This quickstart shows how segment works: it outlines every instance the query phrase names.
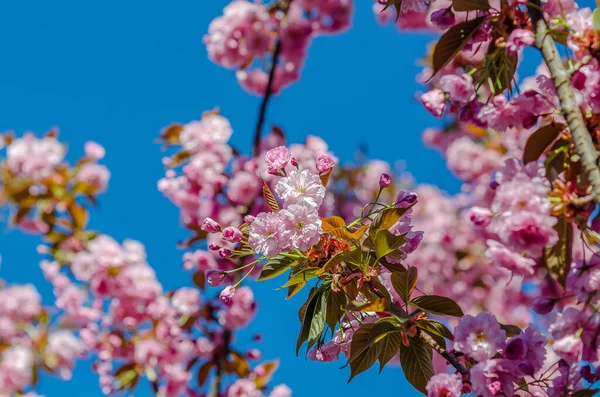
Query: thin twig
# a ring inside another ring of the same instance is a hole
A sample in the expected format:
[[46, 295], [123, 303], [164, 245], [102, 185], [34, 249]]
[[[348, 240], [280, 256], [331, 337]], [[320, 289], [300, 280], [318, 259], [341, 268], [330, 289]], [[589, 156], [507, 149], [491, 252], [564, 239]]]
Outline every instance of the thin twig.
[[258, 155], [261, 138], [262, 129], [264, 122], [269, 101], [272, 95], [272, 89], [274, 82], [277, 65], [282, 49], [282, 43], [279, 34], [281, 27], [285, 24], [287, 17], [287, 13], [289, 9], [290, 5], [293, 0], [284, 1], [282, 8], [283, 14], [277, 33], [277, 41], [273, 52], [268, 81], [264, 95], [259, 109], [259, 113], [255, 131], [253, 147], [253, 156], [255, 157]]
[[528, 12], [536, 33], [536, 46], [540, 51], [549, 70], [560, 102], [560, 110], [566, 121], [572, 134], [575, 150], [581, 160], [582, 168], [592, 189], [589, 193], [593, 201], [600, 204], [600, 170], [597, 163], [598, 157], [594, 144], [585, 124], [583, 116], [576, 101], [570, 79], [570, 74], [562, 62], [555, 43], [552, 37], [548, 32], [548, 27], [543, 17], [541, 9], [540, 0], [532, 0], [532, 4], [528, 5]]
[[229, 353], [231, 338], [232, 335], [230, 330], [225, 329], [223, 333], [223, 337], [222, 346], [216, 359], [216, 373], [213, 379], [210, 392], [207, 397], [218, 397], [221, 395], [220, 391], [222, 380], [223, 374]]
[[463, 365], [454, 354], [451, 353], [441, 346], [428, 334], [420, 330], [419, 335], [421, 339], [435, 350], [443, 357], [464, 377], [469, 376], [469, 370], [465, 367]]

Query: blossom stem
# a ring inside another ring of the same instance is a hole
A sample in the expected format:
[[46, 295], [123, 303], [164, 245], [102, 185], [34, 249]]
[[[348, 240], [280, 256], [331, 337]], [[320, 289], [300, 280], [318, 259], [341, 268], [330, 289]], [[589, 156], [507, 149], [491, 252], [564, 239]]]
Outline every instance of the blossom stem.
[[287, 12], [292, 1], [292, 0], [283, 1], [282, 11], [283, 9], [283, 15], [279, 25], [279, 28], [277, 34], [277, 39], [273, 53], [266, 89], [260, 107], [258, 119], [255, 130], [253, 149], [253, 156], [256, 157], [259, 153], [259, 149], [261, 138], [262, 129], [264, 122], [269, 101], [272, 95], [272, 89], [275, 77], [275, 73], [279, 57], [282, 50], [282, 42], [280, 37], [279, 39], [279, 31], [287, 19]]
[[232, 270], [227, 271], [223, 271], [223, 273], [228, 274], [237, 272], [253, 265], [263, 260], [266, 257], [261, 256], [260, 258], [254, 261], [242, 266]]
[[467, 377], [469, 375], [469, 371], [458, 359], [455, 355], [449, 352], [441, 346], [428, 334], [420, 330], [419, 335], [421, 339], [435, 350], [451, 364], [463, 377]]
[[221, 395], [220, 391], [222, 380], [223, 373], [227, 362], [227, 357], [229, 353], [229, 346], [231, 339], [231, 330], [224, 329], [223, 336], [222, 346], [216, 359], [216, 372], [212, 382], [210, 393], [209, 392], [208, 397], [218, 397]]
[[566, 121], [572, 134], [575, 150], [581, 160], [582, 169], [585, 173], [592, 189], [590, 195], [596, 203], [600, 203], [600, 170], [597, 163], [598, 155], [591, 137], [586, 127], [582, 113], [576, 101], [570, 79], [570, 74], [563, 64], [554, 41], [550, 34], [542, 13], [540, 0], [532, 0], [527, 9], [536, 33], [536, 46], [540, 51], [549, 70], [560, 102], [560, 110]]

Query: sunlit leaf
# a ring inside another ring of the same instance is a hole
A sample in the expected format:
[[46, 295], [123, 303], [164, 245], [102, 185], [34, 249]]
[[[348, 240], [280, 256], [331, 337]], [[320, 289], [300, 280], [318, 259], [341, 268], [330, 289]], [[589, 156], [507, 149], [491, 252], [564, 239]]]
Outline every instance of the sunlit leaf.
[[293, 275], [288, 280], [281, 288], [289, 287], [298, 284], [307, 282], [313, 278], [317, 277], [317, 272], [319, 268], [312, 267], [310, 268], [304, 269]]
[[351, 345], [349, 362], [351, 370], [351, 374], [348, 383], [357, 375], [367, 370], [376, 362], [381, 350], [381, 345], [370, 343], [370, 333], [376, 324], [365, 324], [353, 334]]
[[416, 286], [418, 274], [416, 267], [409, 267], [407, 271], [401, 272], [396, 272], [392, 273], [391, 278], [391, 282], [394, 289], [398, 294], [402, 300], [406, 303], [410, 300], [410, 297], [413, 291]]
[[382, 298], [371, 300], [367, 302], [357, 302], [355, 301], [348, 304], [346, 309], [350, 311], [367, 312], [385, 312], [389, 311], [390, 301]]
[[376, 235], [374, 242], [374, 248], [377, 260], [399, 249], [406, 241], [404, 235], [398, 236], [393, 234], [387, 230], [379, 230]]
[[420, 296], [413, 299], [408, 303], [411, 305], [417, 307], [427, 312], [438, 315], [445, 315], [457, 317], [461, 317], [465, 315], [456, 302], [449, 298], [435, 295], [426, 295], [424, 296]]
[[275, 256], [267, 260], [262, 267], [260, 275], [257, 280], [260, 281], [271, 279], [278, 276], [282, 274], [290, 268], [295, 263], [292, 259], [281, 256]]
[[263, 183], [263, 196], [265, 200], [265, 201], [273, 213], [274, 212], [279, 212], [280, 210], [279, 206], [271, 190], [264, 180]]

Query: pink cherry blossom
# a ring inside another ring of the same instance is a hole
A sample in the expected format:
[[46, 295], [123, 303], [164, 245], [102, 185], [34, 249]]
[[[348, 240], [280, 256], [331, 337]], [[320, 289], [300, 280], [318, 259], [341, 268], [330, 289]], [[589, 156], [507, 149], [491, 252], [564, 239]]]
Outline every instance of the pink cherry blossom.
[[525, 29], [514, 29], [510, 34], [507, 40], [506, 45], [506, 49], [509, 54], [515, 53], [527, 46], [532, 46], [535, 42], [535, 38], [533, 32], [529, 30]]
[[443, 113], [446, 106], [446, 99], [445, 95], [443, 91], [439, 89], [434, 89], [430, 91], [421, 95], [420, 99], [422, 103], [425, 107], [433, 116], [438, 117], [442, 117]]
[[460, 397], [462, 393], [462, 381], [459, 375], [453, 375], [441, 373], [430, 378], [427, 384], [426, 391], [427, 389], [427, 397]]
[[49, 176], [57, 165], [63, 160], [66, 152], [65, 147], [59, 143], [57, 139], [52, 137], [37, 138], [30, 134], [28, 134], [21, 138], [15, 140], [6, 148], [6, 162], [8, 167], [12, 173], [19, 177], [30, 179], [34, 181], [39, 181]]
[[318, 243], [320, 236], [323, 232], [321, 226], [322, 223], [316, 210], [311, 207], [295, 204], [288, 206], [278, 214], [279, 222], [283, 222], [284, 231], [281, 238], [290, 241], [293, 247], [301, 251], [305, 251]]
[[322, 154], [316, 158], [316, 167], [320, 174], [321, 173], [326, 173], [336, 165], [336, 161], [331, 155], [327, 154]]
[[291, 170], [287, 177], [280, 178], [275, 187], [275, 191], [284, 203], [284, 207], [294, 204], [305, 205], [313, 208], [318, 209], [322, 203], [325, 195], [325, 188], [319, 179], [318, 175], [308, 170]]
[[84, 149], [86, 156], [93, 160], [99, 160], [104, 158], [105, 154], [105, 150], [103, 146], [93, 141], [87, 141], [84, 145]]
[[289, 162], [291, 158], [291, 153], [287, 147], [283, 146], [278, 146], [268, 151], [265, 157], [265, 161], [268, 167], [268, 173], [273, 175], [277, 175], [280, 171], [284, 169]]
[[475, 317], [468, 315], [462, 318], [455, 330], [455, 338], [454, 345], [455, 349], [468, 355], [478, 361], [482, 361], [492, 357], [501, 349], [503, 348], [506, 342], [506, 333], [501, 328], [494, 315], [486, 312], [482, 312]]
[[250, 246], [255, 252], [269, 256], [274, 256], [287, 249], [289, 244], [284, 237], [284, 227], [280, 214], [274, 213], [262, 213], [257, 215], [250, 228], [248, 241]]

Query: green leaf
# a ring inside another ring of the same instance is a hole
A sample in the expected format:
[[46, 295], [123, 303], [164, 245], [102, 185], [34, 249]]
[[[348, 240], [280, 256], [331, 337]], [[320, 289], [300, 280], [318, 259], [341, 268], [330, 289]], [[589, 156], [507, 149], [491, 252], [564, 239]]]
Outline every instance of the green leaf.
[[559, 240], [554, 246], [545, 248], [544, 263], [551, 275], [564, 287], [565, 285], [567, 273], [571, 264], [572, 257], [573, 225], [562, 216], [557, 217], [558, 221], [554, 228], [558, 234]]
[[413, 204], [408, 207], [404, 208], [389, 208], [382, 211], [379, 214], [372, 222], [370, 228], [369, 236], [375, 237], [377, 231], [382, 230], [388, 230], [399, 221], [400, 218], [410, 209], [415, 205]]
[[591, 397], [597, 394], [600, 390], [600, 389], [581, 389], [574, 393], [573, 393], [571, 397]]
[[368, 343], [371, 344], [379, 343], [382, 340], [388, 335], [392, 333], [401, 333], [400, 323], [396, 321], [377, 321], [370, 331]]
[[453, 337], [452, 332], [443, 324], [437, 321], [428, 319], [426, 320], [418, 320], [416, 323], [419, 328], [426, 331], [430, 334], [437, 335], [443, 338], [450, 339]]
[[406, 241], [404, 235], [398, 236], [393, 234], [387, 230], [381, 230], [377, 232], [374, 243], [374, 248], [377, 260], [399, 249]]
[[296, 349], [296, 354], [298, 355], [300, 348], [303, 344], [309, 337], [312, 322], [316, 307], [321, 298], [321, 291], [317, 291], [317, 292], [311, 295], [307, 301], [308, 303], [302, 317], [302, 324], [300, 332], [297, 340]]
[[524, 164], [538, 160], [554, 140], [558, 137], [559, 133], [566, 128], [564, 124], [554, 124], [554, 123], [542, 127], [535, 131], [528, 139], [525, 145], [523, 157]]
[[409, 267], [407, 271], [403, 272], [396, 272], [392, 273], [391, 278], [391, 282], [394, 289], [399, 295], [403, 301], [403, 302], [407, 303], [410, 299], [411, 294], [416, 286], [418, 274], [416, 267]]
[[286, 298], [286, 300], [289, 300], [290, 299], [300, 291], [307, 283], [305, 282], [297, 284], [288, 287], [288, 294]]
[[600, 8], [596, 8], [593, 12], [593, 25], [596, 30], [600, 30]]
[[308, 281], [313, 278], [317, 277], [317, 272], [320, 268], [313, 267], [307, 268], [300, 271], [291, 276], [289, 279], [281, 288], [289, 287], [297, 284], [304, 283]]
[[332, 290], [329, 294], [327, 303], [326, 322], [330, 329], [331, 329], [332, 335], [337, 325], [344, 312], [344, 308], [346, 305], [346, 296], [343, 291], [334, 291]]
[[327, 306], [328, 296], [329, 295], [328, 291], [324, 291], [319, 294], [319, 298], [315, 308], [312, 320], [310, 325], [308, 341], [309, 345], [315, 343], [319, 339], [321, 335], [324, 330], [326, 319]]
[[426, 386], [428, 381], [434, 374], [434, 370], [432, 364], [431, 357], [427, 348], [421, 340], [414, 338], [409, 338], [410, 346], [405, 346], [404, 344], [400, 343], [400, 362], [405, 376], [409, 383], [419, 391], [426, 394]]
[[273, 213], [274, 212], [279, 212], [280, 210], [279, 206], [271, 190], [264, 180], [263, 181], [263, 196], [267, 204]]
[[115, 377], [118, 382], [117, 390], [122, 390], [128, 388], [132, 388], [136, 385], [139, 378], [139, 374], [134, 363], [130, 363], [122, 366], [115, 372]]
[[507, 337], [511, 337], [516, 336], [522, 333], [522, 330], [518, 327], [514, 325], [500, 324], [502, 330], [503, 329], [504, 330], [507, 336]]
[[406, 267], [399, 263], [392, 263], [388, 262], [385, 258], [380, 258], [378, 262], [392, 273], [397, 272], [403, 272], [407, 271]]
[[433, 73], [432, 78], [436, 74], [453, 59], [479, 28], [486, 18], [487, 17], [480, 17], [469, 21], [463, 22], [453, 26], [446, 32], [442, 36], [436, 44], [433, 53]]
[[306, 300], [301, 306], [298, 313], [298, 316], [300, 324], [302, 325], [304, 318], [306, 314], [307, 308], [310, 303], [312, 299], [319, 290], [317, 287], [313, 287], [309, 292], [309, 294]]
[[435, 295], [426, 295], [424, 296], [420, 296], [413, 299], [408, 303], [411, 305], [417, 307], [427, 312], [438, 315], [445, 315], [457, 317], [461, 317], [465, 315], [456, 302], [449, 298]]
[[452, 0], [452, 8], [456, 11], [473, 11], [478, 10], [485, 11], [489, 10], [490, 6], [487, 0]]
[[381, 298], [377, 298], [366, 302], [357, 302], [355, 301], [348, 304], [346, 309], [349, 311], [368, 312], [377, 312], [375, 313], [385, 312], [389, 311], [390, 301], [386, 299]]
[[380, 364], [379, 373], [383, 370], [384, 366], [395, 356], [398, 354], [402, 340], [401, 333], [397, 332], [386, 334], [382, 340], [378, 342], [381, 350], [379, 355], [378, 360]]
[[260, 281], [267, 280], [278, 276], [282, 274], [295, 264], [292, 259], [281, 256], [275, 256], [274, 258], [269, 258], [262, 268], [260, 275], [257, 280]]
[[348, 383], [357, 375], [367, 370], [376, 362], [380, 352], [381, 346], [379, 343], [374, 345], [370, 343], [370, 336], [371, 330], [376, 326], [372, 323], [370, 324], [365, 324], [353, 334], [352, 338], [349, 362], [351, 370], [351, 374]]

